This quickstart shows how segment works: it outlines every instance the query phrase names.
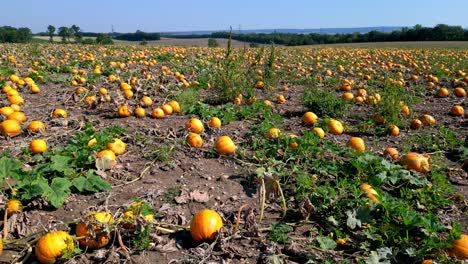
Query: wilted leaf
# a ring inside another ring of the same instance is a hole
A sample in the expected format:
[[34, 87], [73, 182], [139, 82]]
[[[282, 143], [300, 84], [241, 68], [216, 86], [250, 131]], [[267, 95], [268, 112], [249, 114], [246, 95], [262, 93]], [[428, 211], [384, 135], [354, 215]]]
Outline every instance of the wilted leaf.
[[355, 226], [361, 227], [361, 220], [357, 219], [356, 216], [357, 212], [355, 211], [357, 210], [349, 211], [350, 210], [346, 211], [346, 215], [348, 216], [347, 221], [347, 226], [352, 229], [354, 229], [357, 227]]
[[316, 239], [319, 243], [320, 247], [321, 248], [325, 250], [330, 250], [336, 248], [337, 244], [333, 239], [327, 236], [317, 236]]
[[195, 201], [198, 202], [203, 203], [208, 202], [210, 198], [207, 192], [197, 191], [199, 190], [195, 190], [190, 193], [190, 199]]
[[[115, 163], [115, 161], [111, 160], [108, 158], [104, 156], [105, 157], [98, 158], [96, 159], [95, 164], [96, 167], [98, 171], [96, 172], [101, 176], [99, 173], [99, 172], [103, 172], [108, 170], [112, 168]], [[105, 178], [104, 176], [103, 178]], [[104, 174], [105, 176], [105, 173]]]
[[299, 207], [299, 211], [301, 215], [303, 220], [308, 220], [313, 213], [314, 213], [315, 209], [310, 200], [308, 199], [310, 198], [306, 198], [300, 205]]
[[184, 189], [185, 190], [182, 190], [179, 196], [174, 198], [174, 199], [176, 203], [181, 204], [188, 202], [190, 200], [190, 196], [188, 192]]

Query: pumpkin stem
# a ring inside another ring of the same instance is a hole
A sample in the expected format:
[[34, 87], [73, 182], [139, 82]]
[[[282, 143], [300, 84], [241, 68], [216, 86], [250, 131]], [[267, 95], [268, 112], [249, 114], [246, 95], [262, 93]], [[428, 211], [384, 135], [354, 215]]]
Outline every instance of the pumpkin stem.
[[247, 204], [243, 204], [238, 210], [238, 211], [235, 224], [234, 229], [232, 233], [234, 235], [238, 230], [239, 225], [240, 221], [241, 213], [244, 207], [248, 205]]

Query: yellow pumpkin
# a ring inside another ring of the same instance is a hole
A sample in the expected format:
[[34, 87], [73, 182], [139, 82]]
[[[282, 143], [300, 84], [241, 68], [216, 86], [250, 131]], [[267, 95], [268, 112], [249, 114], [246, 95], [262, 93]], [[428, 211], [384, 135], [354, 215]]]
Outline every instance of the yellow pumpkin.
[[78, 240], [78, 241], [81, 246], [86, 247], [93, 249], [101, 248], [107, 245], [111, 238], [109, 233], [107, 229], [108, 225], [112, 223], [113, 219], [112, 215], [106, 212], [90, 212], [84, 216], [87, 222], [79, 222], [76, 228], [76, 233], [77, 237], [86, 237]]
[[126, 144], [121, 140], [115, 137], [113, 142], [108, 142], [106, 145], [106, 147], [110, 150], [116, 154], [114, 155], [120, 155], [124, 153], [126, 149]]
[[111, 161], [112, 166], [117, 164], [115, 153], [113, 151], [106, 149], [107, 150], [103, 150], [99, 152], [98, 151], [97, 157], [100, 158], [106, 158], [110, 161]]
[[236, 147], [234, 143], [230, 137], [226, 136], [222, 136], [218, 138], [215, 144], [215, 148], [218, 154], [223, 155], [229, 155], [234, 153], [236, 149]]
[[6, 207], [6, 211], [8, 215], [10, 215], [16, 212], [20, 212], [23, 208], [22, 202], [16, 199], [11, 199], [9, 200], [8, 200], [5, 207]]
[[53, 117], [57, 117], [66, 118], [67, 116], [67, 112], [63, 109], [57, 108], [56, 110], [55, 108], [52, 114]]
[[205, 209], [196, 213], [193, 218], [190, 225], [190, 232], [193, 239], [198, 242], [207, 241], [211, 241], [215, 239], [217, 233], [223, 226], [223, 222], [221, 216], [215, 211], [209, 209]]
[[281, 133], [280, 129], [276, 128], [270, 128], [268, 132], [266, 137], [269, 139], [274, 139], [279, 138], [279, 137]]
[[344, 129], [344, 128], [341, 122], [337, 120], [333, 119], [331, 119], [328, 123], [329, 131], [331, 134], [335, 134], [339, 135], [343, 133]]
[[402, 156], [399, 163], [405, 166], [407, 170], [413, 170], [413, 171], [425, 173], [430, 171], [430, 157], [420, 154], [414, 152], [410, 152]]
[[40, 263], [45, 264], [52, 264], [56, 262], [57, 258], [61, 257], [63, 254], [72, 252], [74, 249], [74, 244], [72, 236], [67, 233], [63, 231], [54, 231], [46, 234], [39, 239], [36, 245], [35, 252], [36, 257]]
[[34, 133], [44, 132], [46, 130], [45, 125], [43, 122], [36, 120], [32, 121], [31, 121], [27, 128], [29, 132]]

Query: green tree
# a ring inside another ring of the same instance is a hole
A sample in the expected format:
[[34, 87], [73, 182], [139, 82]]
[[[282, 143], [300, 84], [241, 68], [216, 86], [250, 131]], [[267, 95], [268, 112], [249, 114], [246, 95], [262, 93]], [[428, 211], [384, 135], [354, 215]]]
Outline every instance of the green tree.
[[56, 29], [53, 25], [49, 25], [47, 28], [47, 32], [49, 36], [49, 40], [52, 44], [53, 42], [53, 37], [55, 33]]
[[64, 43], [69, 42], [69, 39], [71, 35], [71, 30], [67, 27], [63, 26], [58, 29], [58, 35], [62, 38], [62, 42]]
[[208, 47], [219, 47], [219, 44], [215, 38], [209, 38], [208, 41]]
[[97, 44], [106, 45], [113, 44], [113, 40], [107, 35], [102, 33], [98, 33], [96, 37], [96, 42]]
[[70, 33], [73, 37], [77, 43], [79, 43], [81, 42], [83, 37], [83, 33], [81, 31], [80, 27], [75, 25], [72, 25], [70, 29], [71, 32]]

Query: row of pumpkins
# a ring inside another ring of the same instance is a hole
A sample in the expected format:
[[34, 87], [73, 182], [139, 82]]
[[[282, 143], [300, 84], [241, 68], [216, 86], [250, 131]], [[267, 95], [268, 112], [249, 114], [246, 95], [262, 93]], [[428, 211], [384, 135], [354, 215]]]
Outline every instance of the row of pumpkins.
[[[35, 249], [35, 256], [40, 263], [47, 264], [53, 264], [59, 259], [70, 257], [75, 247], [75, 241], [76, 239], [81, 247], [89, 249], [96, 249], [105, 247], [112, 239], [112, 227], [118, 225], [125, 229], [134, 229], [136, 221], [134, 215], [139, 213], [139, 218], [145, 222], [150, 222], [154, 221], [154, 215], [150, 213], [143, 214], [142, 210], [143, 202], [133, 202], [127, 209], [116, 221], [109, 212], [90, 212], [83, 217], [84, 220], [78, 223], [75, 230], [76, 238], [64, 231], [51, 231], [42, 236], [37, 242]], [[216, 211], [209, 209], [203, 209], [195, 214], [192, 219], [190, 225], [190, 233], [193, 240], [197, 242], [211, 241], [215, 240], [218, 232], [223, 226], [223, 221], [220, 215]], [[468, 259], [468, 235], [461, 235], [460, 239], [453, 241], [452, 248], [448, 250], [449, 255], [453, 256], [459, 259]], [[378, 203], [378, 193], [369, 184], [362, 184], [360, 188], [372, 202]], [[11, 200], [7, 202], [6, 209], [7, 215], [20, 211], [22, 208], [21, 202], [17, 200]], [[0, 240], [0, 254], [2, 253], [4, 241]]]
[[[77, 240], [79, 245], [84, 248], [91, 249], [96, 249], [105, 247], [112, 239], [111, 235], [112, 228], [118, 225], [125, 229], [135, 229], [135, 219], [134, 215], [139, 213], [139, 217], [142, 221], [151, 223], [154, 219], [154, 215], [150, 213], [142, 213], [143, 202], [133, 202], [127, 209], [116, 221], [109, 212], [91, 212], [83, 216], [83, 220], [77, 224], [75, 230], [76, 238], [64, 231], [51, 231], [40, 237], [36, 244], [35, 251], [35, 256], [40, 263], [47, 264], [53, 264], [59, 259], [70, 257], [75, 247], [75, 240]], [[223, 226], [223, 221], [220, 215], [215, 211], [208, 209], [203, 209], [195, 214], [190, 225], [190, 233], [195, 242], [212, 241], [215, 239], [218, 232]], [[22, 211], [22, 203], [18, 200], [9, 200], [6, 205], [6, 216]], [[0, 238], [0, 256], [3, 251], [3, 240]]]

